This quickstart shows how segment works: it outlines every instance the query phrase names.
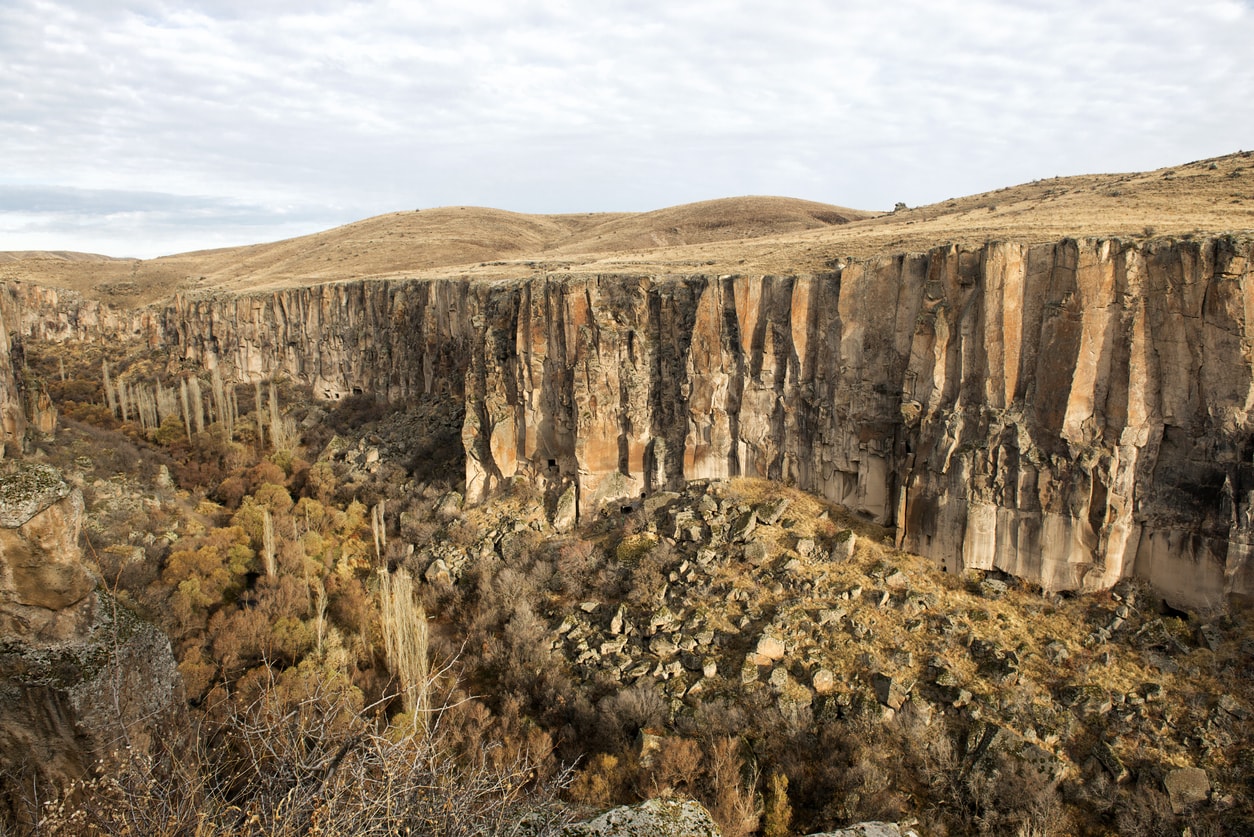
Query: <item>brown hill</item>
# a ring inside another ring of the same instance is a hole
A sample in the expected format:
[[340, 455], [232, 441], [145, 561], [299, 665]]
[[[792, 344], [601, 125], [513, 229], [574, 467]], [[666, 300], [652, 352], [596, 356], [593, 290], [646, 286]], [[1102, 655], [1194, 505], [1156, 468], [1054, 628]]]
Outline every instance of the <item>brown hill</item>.
[[553, 250], [561, 254], [604, 253], [731, 241], [758, 238], [830, 227], [874, 217], [879, 214], [790, 198], [763, 196], [750, 196], [692, 203], [608, 220], [571, 237]]
[[161, 298], [179, 289], [240, 291], [282, 285], [390, 275], [458, 274], [488, 278], [514, 276], [532, 271], [780, 273], [824, 270], [837, 261], [885, 251], [918, 251], [946, 242], [977, 244], [993, 239], [1039, 242], [1065, 237], [1108, 236], [1131, 238], [1248, 231], [1254, 229], [1254, 153], [1245, 152], [1144, 173], [1083, 175], [1048, 179], [882, 215], [791, 198], [745, 197], [700, 202], [643, 213], [529, 215], [476, 207], [451, 207], [381, 215], [316, 234], [272, 243], [189, 253], [148, 260], [126, 260], [72, 253], [0, 253], [0, 279], [35, 281], [135, 304]]

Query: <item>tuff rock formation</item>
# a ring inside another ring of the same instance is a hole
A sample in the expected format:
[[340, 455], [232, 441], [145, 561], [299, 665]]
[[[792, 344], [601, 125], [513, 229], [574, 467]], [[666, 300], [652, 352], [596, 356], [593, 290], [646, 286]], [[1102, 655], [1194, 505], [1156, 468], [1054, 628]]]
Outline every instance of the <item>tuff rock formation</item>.
[[818, 493], [896, 528], [901, 547], [935, 558], [949, 570], [998, 568], [1041, 583], [1047, 590], [1106, 588], [1123, 576], [1141, 575], [1181, 604], [1210, 605], [1251, 592], [1254, 484], [1251, 242], [1223, 238], [1188, 241], [1064, 240], [1050, 246], [999, 243], [853, 261], [821, 276], [539, 276], [511, 281], [396, 280], [331, 284], [247, 296], [179, 297], [161, 312], [121, 313], [57, 292], [26, 288], [23, 333], [47, 339], [133, 339], [172, 350], [174, 366], [219, 367], [237, 381], [289, 375], [328, 399], [364, 391], [404, 400], [424, 393], [465, 401], [466, 499], [478, 501], [515, 475], [529, 476], [559, 496], [573, 486], [580, 516], [694, 479], [758, 474]]
[[83, 561], [77, 542], [83, 515], [83, 497], [48, 466], [19, 464], [13, 472], [0, 478], [0, 794], [15, 822], [25, 820], [21, 800], [29, 800], [33, 788], [44, 798], [91, 774], [97, 763], [126, 748], [145, 753], [181, 703], [181, 685], [168, 639], [159, 630], [135, 617], [105, 593], [97, 591], [97, 576]]

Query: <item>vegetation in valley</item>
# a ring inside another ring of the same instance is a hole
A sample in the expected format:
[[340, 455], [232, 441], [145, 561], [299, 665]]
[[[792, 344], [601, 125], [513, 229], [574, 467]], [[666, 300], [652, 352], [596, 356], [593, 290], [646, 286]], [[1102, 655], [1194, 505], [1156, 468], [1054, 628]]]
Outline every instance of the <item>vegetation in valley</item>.
[[[459, 494], [461, 404], [434, 398], [393, 406], [359, 395], [328, 409], [282, 380], [233, 388], [201, 370], [170, 369], [162, 357], [82, 344], [28, 346], [26, 375], [57, 403], [61, 427], [30, 454], [54, 463], [81, 486], [89, 508], [85, 547], [110, 590], [169, 634], [187, 695], [186, 727], [155, 754], [121, 754], [69, 802], [31, 811], [44, 834], [177, 834], [547, 833], [578, 814], [665, 794], [703, 801], [728, 836], [804, 834], [862, 820], [914, 821], [926, 834], [1238, 834], [1254, 829], [1254, 753], [1249, 662], [1254, 649], [1248, 613], [1189, 614], [1169, 609], [1145, 587], [1130, 582], [1100, 596], [1051, 596], [996, 574], [956, 577], [892, 547], [891, 534], [801, 492], [753, 480], [700, 483], [618, 507], [565, 533], [551, 524], [556, 501], [521, 478], [487, 505], [465, 508]], [[1209, 798], [1173, 807], [1163, 782], [1171, 770], [1204, 767], [1213, 789]]]

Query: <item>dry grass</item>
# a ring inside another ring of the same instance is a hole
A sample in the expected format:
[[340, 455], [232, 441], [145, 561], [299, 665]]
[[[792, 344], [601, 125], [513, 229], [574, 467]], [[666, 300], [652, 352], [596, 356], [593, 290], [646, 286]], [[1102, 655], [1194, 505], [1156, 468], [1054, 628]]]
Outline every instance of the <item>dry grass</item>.
[[27, 280], [76, 290], [126, 305], [154, 302], [179, 290], [242, 291], [370, 277], [405, 276], [458, 276], [487, 279], [512, 278], [538, 272], [683, 274], [794, 274], [828, 270], [842, 260], [888, 253], [921, 251], [946, 242], [975, 245], [991, 240], [1046, 242], [1069, 236], [1137, 238], [1254, 231], [1254, 152], [1244, 152], [1143, 173], [1082, 175], [1049, 179], [891, 213], [865, 212], [789, 198], [745, 197], [703, 202], [642, 213], [530, 215], [473, 207], [453, 207], [387, 214], [320, 233], [280, 242], [175, 255], [143, 261], [67, 253], [0, 253], [0, 280]]

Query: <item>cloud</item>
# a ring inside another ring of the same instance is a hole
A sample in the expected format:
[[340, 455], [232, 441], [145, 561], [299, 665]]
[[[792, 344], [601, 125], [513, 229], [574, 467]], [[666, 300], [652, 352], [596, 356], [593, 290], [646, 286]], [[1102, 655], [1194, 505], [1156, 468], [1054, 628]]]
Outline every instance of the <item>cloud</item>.
[[[189, 223], [226, 224], [226, 216], [197, 214], [197, 199], [244, 203], [282, 227], [292, 206], [310, 220], [361, 216], [412, 206], [477, 203], [524, 211], [644, 209], [723, 195], [767, 192], [880, 209], [902, 199], [914, 204], [1055, 174], [1148, 168], [1235, 150], [1254, 133], [1254, 112], [1241, 105], [1254, 94], [1254, 65], [1243, 59], [1254, 31], [1254, 7], [1231, 0], [1197, 2], [922, 0], [890, 3], [801, 1], [782, 7], [750, 2], [608, 2], [592, 6], [555, 2], [288, 2], [74, 2], [11, 0], [0, 7], [0, 46], [7, 68], [0, 80], [0, 183], [185, 197]], [[13, 233], [0, 225], [0, 249]]]

